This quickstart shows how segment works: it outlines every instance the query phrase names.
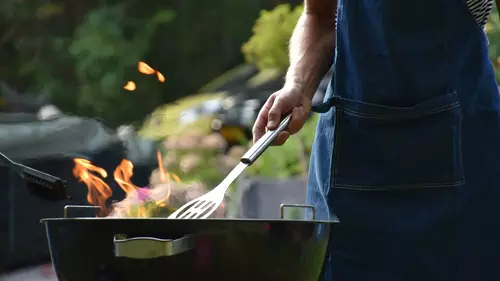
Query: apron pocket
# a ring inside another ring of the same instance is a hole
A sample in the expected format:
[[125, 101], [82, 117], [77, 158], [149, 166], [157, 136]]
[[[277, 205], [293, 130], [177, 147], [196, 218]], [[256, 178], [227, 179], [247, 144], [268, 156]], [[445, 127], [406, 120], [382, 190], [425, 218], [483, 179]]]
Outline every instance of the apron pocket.
[[336, 97], [334, 160], [332, 179], [332, 188], [338, 188], [364, 190], [378, 190], [441, 187], [456, 187], [464, 184], [464, 177], [462, 165], [461, 127], [462, 117], [459, 101], [456, 92], [450, 92], [424, 101], [411, 107], [392, 107], [367, 103]]

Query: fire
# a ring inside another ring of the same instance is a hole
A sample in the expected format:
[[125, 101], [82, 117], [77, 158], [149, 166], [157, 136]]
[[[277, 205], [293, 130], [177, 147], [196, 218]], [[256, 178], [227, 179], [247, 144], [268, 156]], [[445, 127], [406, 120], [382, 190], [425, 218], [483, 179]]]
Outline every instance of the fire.
[[151, 75], [155, 73], [156, 71], [147, 64], [141, 61], [138, 64], [138, 71], [144, 74]]
[[122, 189], [128, 194], [138, 188], [140, 188], [132, 184], [130, 180], [133, 175], [133, 164], [129, 160], [123, 159], [121, 163], [115, 170], [113, 174], [115, 180]]
[[125, 90], [131, 91], [135, 91], [136, 89], [136, 84], [132, 81], [128, 81], [124, 87]]
[[[160, 82], [163, 83], [165, 82], [165, 78], [163, 74], [160, 72], [154, 69], [144, 62], [140, 61], [138, 63], [138, 71], [143, 74], [150, 75], [156, 74], [157, 77]], [[135, 91], [136, 89], [136, 84], [132, 81], [128, 81], [124, 87], [125, 90], [131, 91]]]
[[157, 73], [156, 74], [156, 75], [159, 81], [163, 83], [165, 80], [165, 78], [163, 74], [157, 70], [154, 69], [144, 62], [140, 61], [138, 64], [138, 71], [143, 74], [150, 75]]
[[111, 197], [112, 193], [111, 189], [101, 178], [97, 177], [94, 173], [98, 174], [103, 178], [107, 178], [107, 172], [103, 169], [99, 167], [95, 166], [88, 160], [79, 158], [74, 158], [75, 165], [73, 171], [73, 175], [86, 185], [88, 189], [87, 200], [90, 204], [97, 206], [101, 206], [101, 214], [107, 213], [106, 201]]
[[158, 71], [156, 73], [159, 81], [163, 83], [165, 80], [165, 76], [164, 78], [163, 74]]
[[176, 175], [172, 173], [168, 173], [165, 169], [163, 163], [161, 151], [157, 150], [157, 156], [158, 164], [160, 172], [161, 181], [165, 183], [169, 182], [172, 178], [175, 182], [179, 183], [180, 182], [180, 178]]
[[[137, 210], [131, 210], [130, 206], [126, 204], [115, 204], [112, 211], [116, 213], [128, 216], [145, 217], [150, 217], [155, 208], [160, 207], [166, 207], [170, 194], [170, 186], [165, 194], [160, 197], [155, 196], [156, 200], [150, 200], [152, 193], [152, 189], [138, 187], [131, 182], [134, 167], [131, 161], [124, 158], [116, 168], [113, 174], [114, 179], [120, 187], [125, 192], [126, 197], [122, 202], [128, 200], [132, 202], [146, 202], [149, 204], [142, 204]], [[105, 170], [93, 164], [88, 160], [79, 158], [74, 159], [75, 165], [73, 172], [74, 176], [86, 185], [88, 189], [87, 200], [90, 204], [101, 207], [101, 211], [100, 216], [106, 216], [110, 214], [111, 210], [107, 206], [107, 201], [112, 195], [112, 190], [106, 182], [101, 178], [106, 178], [108, 174]], [[167, 172], [163, 165], [162, 157], [160, 151], [157, 152], [159, 170], [161, 174], [161, 182], [166, 183], [173, 182], [180, 183], [181, 181], [177, 175]]]

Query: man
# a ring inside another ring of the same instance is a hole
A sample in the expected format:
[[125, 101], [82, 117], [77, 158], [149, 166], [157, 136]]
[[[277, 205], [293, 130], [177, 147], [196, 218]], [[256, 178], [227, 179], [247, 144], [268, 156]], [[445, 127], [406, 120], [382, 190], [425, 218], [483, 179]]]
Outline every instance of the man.
[[492, 0], [338, 0], [305, 0], [305, 9], [291, 38], [290, 51], [290, 65], [283, 88], [271, 96], [261, 111], [254, 127], [254, 140], [260, 139], [266, 128], [275, 129], [281, 116], [292, 112], [292, 119], [287, 132], [281, 133], [275, 142], [282, 145], [288, 137], [301, 129], [311, 108], [310, 100], [323, 74], [333, 61], [334, 73], [325, 102], [318, 110], [322, 112], [319, 119], [309, 172], [308, 201], [315, 205], [320, 219], [330, 219], [335, 214], [341, 222], [333, 232], [323, 275], [324, 280], [347, 281], [500, 281], [500, 99], [493, 69], [488, 56], [488, 41], [483, 29], [491, 10]]

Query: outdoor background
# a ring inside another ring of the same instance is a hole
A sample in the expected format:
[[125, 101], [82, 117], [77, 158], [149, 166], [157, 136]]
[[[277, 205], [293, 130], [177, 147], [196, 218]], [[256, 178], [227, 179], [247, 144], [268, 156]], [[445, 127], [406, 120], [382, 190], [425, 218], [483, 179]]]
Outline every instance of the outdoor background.
[[[108, 0], [46, 0], [42, 1], [10, 0], [0, 2], [0, 151], [13, 159], [70, 181], [70, 188], [79, 204], [89, 204], [86, 196], [88, 185], [79, 181], [73, 170], [75, 158], [85, 158], [111, 175], [122, 159], [130, 160], [134, 165], [133, 183], [140, 187], [164, 183], [166, 175], [188, 185], [194, 181], [202, 193], [217, 185], [237, 162], [249, 144], [252, 124], [265, 99], [282, 85], [284, 72], [288, 66], [287, 50], [288, 40], [302, 10], [301, 0], [220, 0], [202, 1], [180, 0], [168, 1]], [[234, 187], [228, 195], [226, 215], [244, 217], [273, 217], [281, 203], [299, 203], [304, 201], [308, 163], [317, 117], [312, 115], [305, 128], [282, 147], [271, 147], [243, 176], [246, 182], [239, 181], [241, 188]], [[9, 195], [0, 197], [0, 206], [5, 207], [4, 218], [0, 217], [0, 246], [0, 269], [46, 261], [48, 257], [43, 228], [37, 221], [44, 217], [61, 216], [64, 203], [52, 206], [19, 189], [20, 182], [8, 172], [0, 170], [0, 182]], [[496, 7], [486, 27], [492, 63], [496, 69], [500, 66], [500, 23]], [[121, 200], [126, 196], [110, 175], [105, 182], [114, 192], [109, 200]], [[250, 188], [259, 188], [267, 190], [251, 196], [257, 203], [242, 199]], [[330, 71], [317, 91], [315, 101], [321, 100]], [[279, 189], [277, 182], [294, 188]], [[27, 241], [41, 245], [38, 251], [33, 247]], [[241, 202], [249, 203], [244, 211]], [[30, 202], [31, 209], [25, 207], [26, 202]]]
[[[135, 0], [103, 1], [91, 0], [57, 1], [52, 0], [40, 1], [12, 0], [0, 2], [0, 81], [20, 95], [47, 104], [56, 105], [64, 114], [91, 117], [112, 128], [122, 125], [131, 125], [142, 135], [159, 141], [170, 134], [180, 135], [180, 127], [196, 126], [209, 132], [211, 121], [200, 122], [203, 116], [197, 116], [185, 126], [178, 120], [184, 108], [170, 108], [180, 104], [174, 102], [185, 97], [195, 97], [183, 107], [193, 107], [200, 101], [210, 100], [217, 94], [228, 96], [247, 91], [250, 98], [259, 94], [250, 92], [260, 84], [277, 77], [274, 87], [278, 88], [282, 80], [281, 74], [287, 66], [287, 41], [301, 10], [292, 7], [302, 1], [268, 0], [238, 1], [230, 0], [196, 1], [139, 1]], [[500, 25], [496, 8], [486, 28], [490, 41], [490, 52], [493, 63], [496, 67], [500, 62]], [[165, 82], [161, 83], [154, 77], [139, 73], [136, 66], [140, 60], [164, 74]], [[291, 175], [304, 172], [298, 161], [284, 169], [275, 169], [269, 176]], [[314, 125], [310, 125], [302, 135], [306, 152], [312, 142]], [[136, 82], [136, 91], [124, 90], [127, 81]], [[0, 100], [0, 107], [9, 108], [8, 101]], [[253, 72], [244, 66], [256, 65], [258, 70]], [[274, 9], [274, 15], [261, 11]], [[248, 74], [247, 79], [238, 79]]]

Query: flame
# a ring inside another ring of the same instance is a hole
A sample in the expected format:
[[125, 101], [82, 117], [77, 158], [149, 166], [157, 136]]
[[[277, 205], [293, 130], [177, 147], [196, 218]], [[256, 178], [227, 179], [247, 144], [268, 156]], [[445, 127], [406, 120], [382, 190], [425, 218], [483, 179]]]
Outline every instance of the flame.
[[132, 184], [130, 180], [133, 175], [133, 166], [132, 162], [126, 159], [123, 159], [120, 164], [115, 170], [113, 174], [115, 180], [118, 184], [127, 194], [134, 191], [135, 189], [140, 188]]
[[135, 91], [136, 89], [136, 84], [132, 81], [128, 81], [126, 85], [123, 88], [126, 90], [131, 91]]
[[155, 73], [156, 71], [147, 64], [141, 61], [139, 61], [138, 66], [138, 71], [142, 73], [147, 75], [151, 75]]
[[[94, 165], [88, 160], [77, 158], [73, 158], [75, 165], [73, 169], [73, 175], [81, 182], [85, 183], [88, 189], [87, 200], [90, 204], [101, 207], [101, 216], [109, 214], [109, 209], [107, 206], [107, 201], [112, 195], [112, 189], [101, 179], [107, 177], [107, 172], [103, 169]], [[130, 160], [122, 159], [121, 163], [117, 166], [113, 174], [114, 179], [126, 194], [126, 198], [120, 202], [130, 199], [140, 202], [134, 205], [140, 205], [135, 216], [142, 217], [147, 217], [151, 215], [150, 209], [144, 203], [152, 202], [154, 207], [158, 206], [162, 207], [166, 206], [171, 193], [170, 186], [167, 186], [167, 194], [159, 199], [157, 198], [153, 199], [152, 190], [148, 188], [141, 188], [135, 185], [131, 181], [134, 166]], [[181, 182], [177, 175], [167, 172], [164, 167], [160, 151], [157, 151], [158, 159], [158, 164], [161, 175], [161, 179], [162, 183], [169, 183], [171, 179], [176, 182]], [[159, 81], [163, 83], [166, 80], [163, 74], [157, 71], [144, 62], [138, 61], [138, 72], [148, 75], [156, 74]], [[115, 212], [122, 214], [124, 212], [130, 216], [130, 208], [127, 209], [127, 204], [120, 204], [119, 203], [114, 204]], [[128, 81], [123, 88], [129, 91], [136, 91], [136, 84], [132, 81]]]
[[140, 61], [138, 63], [138, 71], [143, 74], [150, 75], [152, 75], [156, 73], [156, 75], [159, 81], [162, 83], [166, 80], [165, 79], [164, 75], [160, 72], [154, 69], [144, 62]]
[[170, 182], [171, 179], [178, 183], [182, 182], [181, 181], [180, 178], [176, 175], [172, 173], [168, 173], [165, 169], [163, 163], [161, 151], [157, 150], [157, 157], [160, 174], [161, 181], [164, 183], [166, 183]]
[[159, 81], [162, 83], [165, 81], [165, 76], [164, 78], [163, 74], [158, 71], [156, 73]]
[[112, 190], [101, 178], [97, 177], [94, 173], [96, 173], [103, 178], [107, 178], [107, 172], [103, 169], [94, 165], [88, 160], [79, 158], [74, 158], [75, 165], [73, 171], [73, 175], [86, 185], [88, 189], [87, 200], [90, 204], [97, 206], [101, 206], [101, 214], [107, 213], [106, 202], [112, 195]]
[[[152, 212], [158, 207], [165, 207], [170, 197], [171, 191], [169, 185], [165, 195], [157, 196], [154, 200], [152, 194], [152, 189], [138, 187], [131, 182], [134, 167], [131, 161], [126, 159], [122, 159], [121, 163], [117, 166], [113, 174], [114, 179], [126, 195], [124, 200], [114, 205], [113, 212], [120, 215], [142, 217], [148, 217], [152, 216]], [[73, 169], [73, 175], [81, 182], [85, 183], [88, 189], [87, 200], [90, 204], [101, 207], [101, 211], [100, 216], [105, 216], [109, 214], [111, 210], [107, 207], [107, 201], [112, 195], [112, 190], [106, 182], [101, 178], [107, 178], [108, 174], [105, 170], [92, 164], [89, 160], [74, 158], [75, 166]], [[158, 161], [158, 165], [161, 176], [161, 181], [164, 183], [175, 182], [180, 183], [181, 181], [179, 177], [173, 173], [167, 172], [163, 164], [161, 152], [157, 150]], [[134, 215], [131, 204], [119, 204], [126, 201], [136, 202], [135, 206], [139, 205]]]

